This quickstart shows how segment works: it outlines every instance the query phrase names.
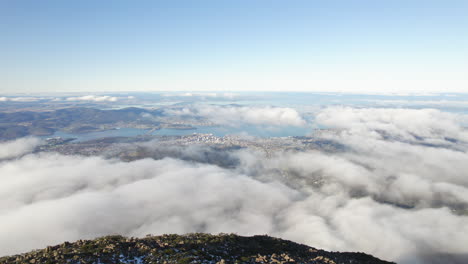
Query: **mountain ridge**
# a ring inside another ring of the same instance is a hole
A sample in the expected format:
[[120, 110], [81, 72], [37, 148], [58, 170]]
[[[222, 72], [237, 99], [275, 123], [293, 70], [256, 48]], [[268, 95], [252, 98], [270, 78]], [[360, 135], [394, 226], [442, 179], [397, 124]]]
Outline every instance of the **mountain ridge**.
[[355, 252], [330, 252], [289, 241], [264, 235], [246, 237], [233, 234], [222, 234], [214, 235], [202, 233], [194, 233], [183, 235], [175, 235], [147, 236], [143, 238], [124, 237], [119, 235], [106, 236], [90, 240], [79, 240], [73, 243], [67, 242], [22, 254], [0, 257], [0, 264], [7, 264], [19, 263], [40, 264], [62, 263], [77, 264], [130, 263], [134, 264], [159, 263], [211, 263], [216, 264], [239, 263], [275, 263], [279, 264], [292, 263], [343, 264], [389, 264], [394, 263], [381, 260], [365, 253]]

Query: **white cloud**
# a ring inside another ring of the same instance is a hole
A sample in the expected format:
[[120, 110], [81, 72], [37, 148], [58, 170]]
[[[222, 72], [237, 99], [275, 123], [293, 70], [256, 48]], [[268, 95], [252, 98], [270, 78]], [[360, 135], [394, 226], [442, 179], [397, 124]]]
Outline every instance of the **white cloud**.
[[38, 101], [44, 98], [32, 97], [0, 97], [0, 102], [5, 102], [9, 101], [14, 102], [33, 102]]
[[[15, 234], [15, 240], [22, 243], [13, 243], [3, 235], [0, 239], [0, 254], [8, 254], [63, 241], [114, 233], [142, 236], [148, 233], [184, 233], [196, 230], [214, 232], [268, 233], [274, 229], [273, 219], [269, 217], [289, 204], [294, 192], [278, 184], [264, 184], [244, 176], [209, 165], [199, 165], [168, 159], [158, 161], [144, 160], [128, 163], [91, 158], [68, 157], [56, 155], [27, 156], [26, 158], [0, 165], [2, 184], [0, 188], [0, 233], [8, 233]], [[32, 216], [35, 224], [31, 224]]]
[[240, 94], [236, 93], [215, 93], [205, 92], [201, 93], [187, 92], [185, 93], [166, 93], [162, 94], [162, 96], [167, 97], [192, 97], [209, 98], [228, 99], [234, 99], [240, 97]]
[[307, 123], [296, 110], [292, 108], [272, 107], [233, 106], [201, 105], [194, 105], [196, 106], [187, 107], [180, 109], [168, 109], [164, 111], [169, 115], [195, 117], [203, 117], [215, 123], [231, 126], [236, 126], [242, 124], [264, 125], [277, 126], [303, 126]]
[[1, 142], [0, 145], [0, 160], [5, 159], [17, 157], [26, 154], [30, 152], [42, 142], [39, 139], [35, 138], [21, 138], [13, 141]]
[[[409, 210], [377, 202], [368, 196], [351, 198], [348, 192], [367, 181], [362, 177], [374, 177], [365, 168], [343, 159], [328, 157], [320, 153], [306, 154], [302, 157], [293, 155], [286, 159], [263, 161], [261, 156], [256, 155], [261, 163], [277, 168], [284, 166], [290, 169], [295, 169], [298, 174], [293, 178], [283, 179], [284, 183], [293, 185], [315, 175], [326, 179], [322, 185], [313, 187], [304, 183], [295, 187], [287, 187], [268, 175], [266, 167], [260, 171], [264, 178], [260, 180], [242, 173], [209, 165], [196, 164], [170, 159], [156, 161], [147, 159], [128, 163], [94, 157], [61, 156], [52, 154], [30, 155], [0, 165], [1, 184], [0, 189], [0, 233], [15, 234], [15, 244], [6, 236], [0, 237], [0, 254], [16, 253], [64, 241], [87, 238], [116, 233], [132, 236], [142, 236], [149, 234], [200, 232], [235, 232], [246, 235], [265, 233], [332, 250], [364, 251], [380, 257], [405, 263], [423, 263], [423, 255], [440, 252], [454, 253], [464, 253], [467, 240], [468, 217], [455, 215], [446, 208], [422, 208]], [[369, 186], [379, 184], [379, 180], [372, 180]]]
[[[257, 234], [268, 234], [331, 250], [350, 251], [363, 251], [385, 259], [404, 264], [450, 263], [449, 256], [458, 256], [460, 264], [466, 262], [468, 238], [468, 195], [466, 130], [459, 125], [458, 116], [434, 110], [328, 108], [319, 113], [316, 119], [323, 124], [340, 128], [339, 132], [324, 134], [324, 138], [336, 141], [347, 146], [349, 150], [333, 153], [323, 153], [319, 151], [293, 152], [279, 152], [267, 158], [264, 154], [243, 150], [229, 153], [239, 161], [232, 169], [168, 158], [160, 160], [147, 159], [129, 162], [92, 157], [63, 156], [56, 154], [33, 154], [0, 163], [0, 234], [14, 234], [15, 242], [8, 236], [0, 236], [0, 254], [11, 254], [60, 242], [117, 233], [133, 236], [143, 236], [148, 233], [233, 232], [246, 235]], [[206, 153], [202, 148], [190, 147], [177, 149], [184, 157], [200, 161]], [[158, 154], [158, 144], [146, 143], [147, 148], [153, 147]], [[437, 254], [448, 254], [442, 261], [437, 260]]]
[[349, 135], [360, 135], [365, 137], [380, 138], [382, 135], [377, 132], [384, 132], [386, 135], [401, 139], [413, 141], [423, 141], [427, 143], [447, 143], [446, 138], [455, 138], [468, 143], [468, 131], [459, 125], [463, 117], [433, 109], [405, 109], [383, 108], [362, 108], [362, 109], [347, 107], [335, 107], [326, 109], [317, 114], [316, 121], [322, 125], [333, 128], [344, 129]]
[[87, 96], [71, 97], [66, 98], [67, 101], [85, 101], [102, 102], [115, 102], [119, 100], [119, 98], [111, 96], [103, 96], [89, 95], [85, 95]]
[[468, 101], [458, 100], [368, 100], [368, 101], [377, 105], [380, 105], [393, 107], [397, 106], [410, 107], [416, 107], [435, 108], [433, 107], [440, 108], [446, 108], [450, 107], [463, 108], [468, 108]]

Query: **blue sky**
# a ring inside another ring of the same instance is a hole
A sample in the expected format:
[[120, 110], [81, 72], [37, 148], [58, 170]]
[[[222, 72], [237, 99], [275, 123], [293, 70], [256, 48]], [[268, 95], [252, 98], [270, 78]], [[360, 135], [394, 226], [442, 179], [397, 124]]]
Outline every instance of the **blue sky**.
[[126, 91], [192, 90], [203, 91], [333, 91], [356, 92], [361, 91], [384, 92], [414, 91], [419, 92], [468, 92], [468, 1], [368, 1], [334, 0], [320, 1], [258, 1], [250, 0], [228, 1], [59, 1], [45, 0], [37, 1], [5, 0], [0, 2], [0, 92], [9, 93], [19, 92]]

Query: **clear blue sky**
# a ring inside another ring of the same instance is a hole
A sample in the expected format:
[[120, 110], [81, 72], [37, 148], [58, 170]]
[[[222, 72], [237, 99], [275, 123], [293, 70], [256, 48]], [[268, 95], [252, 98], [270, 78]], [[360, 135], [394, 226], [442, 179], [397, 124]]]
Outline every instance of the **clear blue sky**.
[[312, 91], [448, 91], [468, 92], [468, 1], [433, 0], [356, 0], [258, 1], [252, 0], [124, 1], [2, 0], [0, 6], [0, 93], [22, 92], [123, 91], [189, 90], [231, 91], [235, 90]]

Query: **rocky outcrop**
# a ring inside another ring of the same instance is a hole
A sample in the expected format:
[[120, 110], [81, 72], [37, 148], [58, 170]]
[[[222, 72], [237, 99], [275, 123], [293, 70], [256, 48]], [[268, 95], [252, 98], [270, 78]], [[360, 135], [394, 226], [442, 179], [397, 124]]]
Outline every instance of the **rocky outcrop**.
[[59, 245], [53, 246], [23, 254], [0, 258], [0, 264], [24, 263], [35, 264], [67, 263], [71, 264], [132, 263], [136, 264], [145, 263], [208, 263], [217, 264], [240, 263], [306, 263], [329, 264], [387, 264], [392, 262], [383, 261], [363, 253], [351, 253], [329, 252], [288, 241], [267, 236], [261, 236], [245, 237], [232, 234], [223, 234], [215, 235], [196, 233], [197, 234], [176, 235], [148, 236], [144, 238], [128, 238], [120, 236], [108, 236], [90, 240], [79, 240], [73, 243], [65, 242]]

